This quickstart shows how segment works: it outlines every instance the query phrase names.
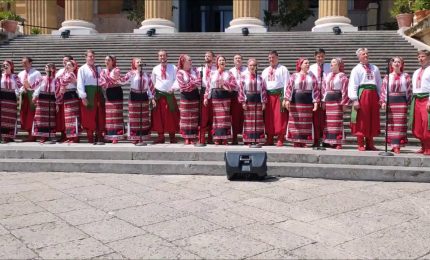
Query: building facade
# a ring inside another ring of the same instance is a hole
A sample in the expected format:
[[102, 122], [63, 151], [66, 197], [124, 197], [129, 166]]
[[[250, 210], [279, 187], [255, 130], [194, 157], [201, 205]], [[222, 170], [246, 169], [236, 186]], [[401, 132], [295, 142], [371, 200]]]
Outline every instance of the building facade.
[[[277, 31], [285, 30], [278, 26], [267, 28], [264, 23], [264, 10], [274, 13], [278, 12], [279, 0], [144, 0], [144, 20], [140, 23], [127, 19], [129, 12], [140, 0], [15, 0], [15, 11], [25, 19], [24, 33], [30, 33], [31, 29], [36, 27], [41, 29], [42, 33], [51, 33], [52, 31], [69, 29], [75, 34], [135, 32], [144, 34], [150, 28], [156, 28], [158, 33], [181, 32], [204, 32], [211, 31], [240, 32], [242, 27], [246, 27], [252, 32]], [[380, 24], [392, 21], [388, 12], [392, 4], [392, 0], [304, 0], [306, 6], [316, 14], [297, 26], [293, 30], [331, 31], [333, 26], [340, 26], [344, 31], [362, 29], [385, 29]]]

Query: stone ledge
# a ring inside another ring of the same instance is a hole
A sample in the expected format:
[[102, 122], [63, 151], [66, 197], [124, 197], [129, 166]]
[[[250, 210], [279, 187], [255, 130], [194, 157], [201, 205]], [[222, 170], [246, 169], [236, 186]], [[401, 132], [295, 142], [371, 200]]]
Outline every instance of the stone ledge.
[[404, 31], [405, 35], [419, 40], [427, 45], [430, 45], [430, 15], [415, 25]]

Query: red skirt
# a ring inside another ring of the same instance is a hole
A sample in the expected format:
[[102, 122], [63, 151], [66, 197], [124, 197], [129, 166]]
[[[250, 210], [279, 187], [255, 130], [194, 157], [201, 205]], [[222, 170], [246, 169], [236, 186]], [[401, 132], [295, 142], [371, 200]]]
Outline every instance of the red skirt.
[[228, 91], [221, 89], [213, 89], [211, 94], [213, 113], [213, 123], [212, 130], [213, 138], [219, 140], [225, 140], [231, 138], [231, 122], [230, 107], [231, 99]]
[[122, 140], [124, 137], [124, 130], [123, 107], [123, 92], [121, 86], [118, 86], [106, 89], [106, 101], [105, 106], [106, 122], [105, 129], [106, 127], [105, 139], [113, 141], [114, 140]]
[[[333, 145], [338, 145], [343, 143], [344, 137], [343, 114], [343, 107], [341, 103], [342, 95], [340, 91], [333, 91], [327, 93], [326, 97], [325, 106], [326, 107], [325, 112], [325, 120], [324, 141], [322, 142]], [[314, 140], [315, 142], [316, 136]]]
[[286, 132], [287, 125], [289, 114], [288, 110], [281, 112], [281, 105], [282, 105], [280, 100], [279, 95], [270, 95], [269, 93], [264, 115], [265, 125], [265, 130], [267, 135], [275, 135], [279, 136], [280, 135], [284, 135]]
[[379, 100], [378, 95], [376, 90], [371, 90], [365, 89], [362, 93], [359, 102], [360, 108], [357, 113], [356, 123], [351, 123], [351, 130], [353, 135], [358, 136], [366, 137], [367, 138], [374, 137], [380, 134], [380, 123]]
[[391, 144], [391, 148], [404, 147], [408, 141], [407, 138], [407, 114], [408, 110], [407, 101], [405, 93], [390, 93], [389, 98], [390, 104], [388, 110], [388, 138], [387, 143]]
[[147, 93], [139, 93], [132, 90], [130, 93], [130, 100], [128, 105], [129, 113], [129, 118], [127, 135], [127, 139], [132, 141], [143, 140], [150, 140], [150, 126], [149, 101]]
[[152, 112], [152, 130], [158, 133], [164, 133], [166, 132], [170, 133], [174, 133], [178, 132], [179, 128], [179, 113], [175, 97], [173, 100], [175, 109], [172, 113], [169, 109], [167, 100], [165, 96], [159, 96], [161, 97], [157, 100], [157, 104], [155, 108]]
[[197, 89], [190, 92], [181, 92], [180, 109], [179, 107], [180, 113], [180, 124], [179, 122], [180, 129], [180, 133], [183, 138], [191, 139], [195, 139], [197, 137], [198, 129], [199, 105], [199, 93]]
[[25, 130], [26, 131], [31, 132], [33, 124], [35, 113], [35, 107], [31, 100], [30, 100], [28, 94], [32, 97], [33, 91], [28, 90], [27, 93], [23, 93], [22, 95], [22, 99], [20, 115], [20, 119], [21, 129]]
[[247, 100], [246, 104], [247, 106], [247, 110], [244, 110], [243, 142], [249, 142], [262, 143], [265, 141], [263, 111], [262, 110], [261, 96], [259, 93], [255, 94], [251, 94], [247, 93]]
[[290, 104], [290, 109], [288, 126], [287, 131], [287, 140], [296, 143], [309, 144], [313, 143], [313, 113], [312, 93], [309, 91], [298, 91], [294, 90], [293, 95], [292, 101]]
[[66, 137], [69, 138], [74, 138], [79, 136], [79, 126], [80, 104], [80, 100], [76, 92], [76, 90], [68, 90], [64, 95], [64, 115], [65, 129]]
[[39, 96], [36, 104], [36, 108], [33, 126], [32, 133], [33, 136], [50, 137], [54, 134], [55, 136], [56, 122], [56, 109], [55, 96], [52, 92], [51, 94], [47, 93], [41, 92]]
[[422, 142], [422, 145], [424, 149], [430, 149], [430, 132], [428, 129], [428, 112], [426, 106], [428, 102], [428, 97], [420, 99], [418, 98], [415, 99], [414, 116], [414, 118], [412, 128], [412, 132], [414, 136]]
[[238, 91], [234, 91], [230, 93], [231, 95], [231, 104], [230, 108], [231, 114], [232, 127], [233, 135], [236, 135], [242, 133], [243, 126], [244, 122], [244, 112], [242, 106], [242, 105], [238, 100]]
[[[82, 127], [87, 130], [91, 131], [95, 131], [97, 129], [100, 133], [104, 132], [105, 128], [105, 108], [104, 99], [99, 91], [95, 93], [94, 102], [94, 106], [92, 107], [84, 106], [81, 101], [81, 117]], [[96, 124], [96, 119], [98, 119], [98, 124]]]
[[17, 117], [17, 100], [15, 92], [6, 90], [1, 90], [1, 98], [0, 102], [1, 110], [1, 129], [0, 127], [1, 134], [1, 138], [15, 138], [16, 133]]

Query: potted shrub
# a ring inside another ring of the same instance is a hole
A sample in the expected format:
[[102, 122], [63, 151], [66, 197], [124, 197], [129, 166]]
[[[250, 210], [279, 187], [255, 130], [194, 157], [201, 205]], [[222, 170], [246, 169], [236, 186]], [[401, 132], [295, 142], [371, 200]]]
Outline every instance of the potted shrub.
[[427, 16], [430, 15], [430, 0], [415, 0], [413, 7], [413, 9], [415, 12], [415, 14], [416, 22], [420, 22], [422, 20]]
[[25, 20], [24, 19], [15, 13], [11, 11], [3, 11], [1, 12], [0, 13], [1, 27], [7, 32], [15, 33], [17, 29], [18, 25], [18, 22], [22, 22]]
[[413, 4], [411, 0], [395, 0], [392, 8], [390, 11], [391, 15], [397, 19], [398, 26], [399, 28], [406, 27], [410, 27], [412, 23], [413, 19], [413, 13], [412, 4]]

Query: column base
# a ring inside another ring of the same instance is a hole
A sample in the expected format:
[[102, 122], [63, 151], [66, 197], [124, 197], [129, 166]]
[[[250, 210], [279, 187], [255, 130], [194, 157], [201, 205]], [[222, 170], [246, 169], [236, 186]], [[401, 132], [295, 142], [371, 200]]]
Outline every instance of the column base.
[[261, 20], [254, 17], [240, 17], [242, 18], [237, 18], [231, 21], [230, 23], [230, 27], [226, 28], [225, 31], [227, 33], [242, 33], [242, 28], [248, 28], [249, 32], [252, 33], [263, 33], [267, 32], [267, 28], [265, 27], [263, 22]]
[[70, 35], [88, 35], [95, 34], [99, 33], [95, 30], [95, 25], [92, 23], [87, 21], [81, 20], [67, 20], [62, 23], [62, 27], [58, 30], [55, 30], [50, 34], [55, 35], [60, 35], [61, 33], [62, 32], [66, 30], [70, 30]]
[[341, 16], [328, 16], [319, 19], [315, 21], [315, 25], [312, 29], [312, 32], [333, 32], [332, 28], [338, 26], [342, 31], [343, 32], [353, 32], [358, 31], [358, 27], [355, 27], [351, 25], [351, 20], [348, 18]]
[[156, 18], [152, 18], [154, 19], [150, 19], [144, 20], [141, 24], [143, 25], [138, 29], [134, 29], [133, 33], [142, 34], [146, 34], [148, 30], [152, 29], [156, 29], [156, 34], [166, 34], [178, 32], [177, 31], [173, 22], [166, 19]]

